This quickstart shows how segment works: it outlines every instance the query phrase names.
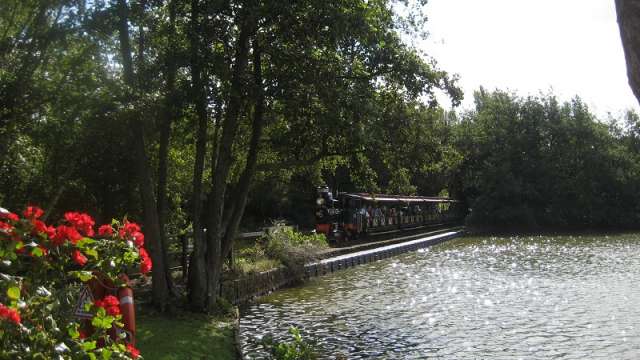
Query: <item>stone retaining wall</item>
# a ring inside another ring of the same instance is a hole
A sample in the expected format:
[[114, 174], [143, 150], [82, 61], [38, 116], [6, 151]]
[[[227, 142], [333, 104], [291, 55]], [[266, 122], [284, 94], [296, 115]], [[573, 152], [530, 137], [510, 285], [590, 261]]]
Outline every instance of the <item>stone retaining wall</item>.
[[420, 238], [386, 246], [328, 258], [317, 262], [305, 265], [304, 274], [293, 274], [283, 267], [260, 273], [250, 277], [224, 282], [221, 288], [221, 295], [232, 303], [237, 305], [253, 301], [257, 297], [268, 294], [280, 288], [291, 285], [302, 279], [320, 276], [351, 267], [372, 262], [419, 249], [435, 245], [462, 235], [464, 231], [458, 230]]

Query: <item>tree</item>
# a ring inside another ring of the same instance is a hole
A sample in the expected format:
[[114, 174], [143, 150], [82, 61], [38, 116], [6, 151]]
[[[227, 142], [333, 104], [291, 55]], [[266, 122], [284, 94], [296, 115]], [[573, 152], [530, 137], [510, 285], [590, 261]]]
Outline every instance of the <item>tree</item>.
[[458, 147], [464, 156], [460, 171], [462, 190], [473, 210], [469, 220], [476, 225], [494, 227], [599, 227], [631, 225], [630, 219], [638, 218], [635, 206], [631, 205], [636, 195], [629, 194], [628, 189], [636, 187], [628, 176], [638, 164], [621, 145], [607, 125], [598, 121], [579, 98], [560, 105], [553, 95], [523, 98], [501, 91], [489, 93], [481, 89], [476, 95], [476, 109], [464, 115], [456, 130]]
[[[395, 30], [391, 3], [386, 1], [323, 3], [304, 1], [291, 4], [269, 2], [243, 1], [218, 11], [232, 16], [236, 31], [229, 38], [219, 38], [223, 49], [234, 49], [229, 73], [214, 73], [225, 95], [223, 120], [220, 125], [219, 145], [211, 150], [211, 185], [206, 213], [207, 235], [206, 245], [194, 250], [193, 267], [205, 269], [205, 273], [193, 272], [194, 277], [205, 277], [206, 281], [195, 279], [190, 283], [191, 303], [194, 308], [211, 308], [215, 305], [223, 259], [228, 255], [247, 201], [250, 186], [260, 155], [259, 148], [265, 123], [268, 136], [264, 153], [277, 153], [275, 166], [311, 166], [331, 156], [351, 156], [365, 134], [354, 134], [353, 130], [364, 127], [375, 99], [374, 94], [380, 89], [388, 87], [414, 99], [422, 95], [432, 96], [432, 87], [439, 87], [449, 91], [459, 100], [459, 92], [444, 72], [435, 70], [404, 44]], [[253, 72], [253, 84], [248, 80]], [[200, 263], [204, 257], [206, 266]]]
[[[61, 212], [72, 206], [94, 214], [103, 222], [120, 213], [144, 217], [144, 229], [154, 263], [153, 301], [163, 310], [170, 302], [172, 287], [168, 269], [167, 249], [173, 240], [170, 233], [191, 223], [195, 237], [189, 272], [189, 302], [194, 309], [209, 310], [215, 305], [224, 260], [229, 254], [247, 206], [254, 210], [263, 195], [258, 189], [274, 183], [285, 199], [277, 209], [291, 213], [305, 206], [308, 194], [325, 176], [352, 188], [393, 190], [404, 192], [440, 190], [448, 180], [432, 182], [422, 178], [439, 179], [446, 162], [444, 148], [432, 135], [444, 129], [433, 92], [436, 87], [450, 94], [455, 104], [462, 96], [454, 80], [401, 40], [400, 31], [416, 30], [422, 23], [415, 16], [401, 17], [393, 11], [404, 4], [424, 5], [424, 1], [354, 0], [333, 2], [303, 1], [289, 3], [254, 0], [80, 1], [4, 2], [0, 19], [2, 68], [0, 78], [2, 107], [0, 197], [4, 206], [19, 207], [30, 200], [48, 204], [49, 213]], [[412, 162], [441, 161], [441, 166], [413, 168]], [[399, 137], [392, 145], [388, 137]], [[384, 148], [379, 154], [370, 149]]]

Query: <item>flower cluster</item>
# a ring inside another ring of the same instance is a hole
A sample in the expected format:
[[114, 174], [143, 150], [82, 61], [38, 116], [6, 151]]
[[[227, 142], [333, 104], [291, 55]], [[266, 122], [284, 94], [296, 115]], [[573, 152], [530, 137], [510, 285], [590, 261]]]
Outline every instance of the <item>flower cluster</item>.
[[105, 238], [118, 238], [132, 244], [138, 249], [138, 254], [140, 258], [140, 272], [144, 274], [148, 273], [152, 267], [152, 261], [144, 246], [144, 236], [139, 225], [126, 219], [125, 218], [122, 225], [120, 225], [116, 232], [111, 224], [107, 224], [103, 225], [98, 228], [98, 235]]
[[144, 244], [144, 236], [141, 231], [140, 227], [135, 223], [130, 222], [125, 220], [123, 225], [118, 232], [119, 236], [123, 238], [133, 242], [138, 248], [142, 247]]
[[[93, 241], [91, 237], [95, 236], [94, 226], [95, 222], [92, 217], [87, 214], [78, 212], [68, 212], [64, 214], [64, 221], [56, 227], [47, 224], [40, 219], [44, 213], [38, 206], [29, 206], [23, 211], [24, 220], [14, 213], [0, 211], [0, 239], [15, 241], [15, 253], [24, 254], [31, 249], [30, 255], [48, 255], [52, 249], [71, 245], [68, 252], [71, 260], [79, 266], [85, 266], [89, 261], [87, 255], [96, 254], [87, 243]], [[118, 241], [133, 244], [136, 250], [136, 255], [140, 263], [140, 273], [147, 274], [152, 269], [152, 261], [144, 246], [144, 236], [139, 225], [126, 219], [120, 224], [116, 222], [99, 226], [97, 235], [105, 240]], [[89, 239], [82, 244], [78, 244], [84, 239]], [[29, 237], [30, 242], [26, 241], [25, 234]]]
[[14, 323], [15, 324], [20, 324], [21, 322], [21, 318], [19, 314], [15, 309], [8, 307], [1, 303], [0, 304], [0, 318]]
[[95, 223], [93, 219], [88, 215], [83, 213], [73, 212], [68, 212], [64, 214], [64, 219], [76, 229], [84, 235], [90, 237], [94, 236], [94, 232], [93, 227]]
[[[77, 296], [81, 285], [99, 280], [106, 281], [114, 286], [125, 286], [121, 276], [136, 266], [143, 275], [151, 270], [152, 262], [144, 246], [144, 236], [139, 225], [127, 219], [97, 226], [91, 215], [79, 212], [67, 212], [59, 223], [47, 224], [43, 219], [44, 211], [36, 206], [28, 206], [20, 215], [0, 209], [0, 333], [7, 335], [1, 353], [11, 358], [26, 352], [41, 354], [43, 358], [59, 358], [61, 353], [71, 353], [69, 358], [107, 358], [116, 353], [121, 354], [120, 358], [139, 358], [140, 352], [130, 344], [125, 344], [121, 338], [113, 338], [112, 327], [123, 327], [119, 299], [112, 295], [107, 295], [95, 301], [83, 310], [93, 313], [89, 329], [82, 325], [79, 319], [69, 318], [68, 314], [76, 311], [66, 299]], [[68, 284], [73, 278], [77, 280], [76, 285]], [[49, 326], [51, 318], [57, 326]], [[51, 341], [41, 341], [46, 337]]]
[[9, 237], [14, 238], [14, 225], [20, 220], [18, 216], [14, 213], [8, 212], [0, 212], [0, 234], [4, 234], [5, 237]]
[[119, 300], [115, 296], [111, 295], [106, 295], [103, 299], [95, 300], [93, 304], [97, 307], [105, 309], [106, 313], [112, 316], [120, 315], [120, 309], [119, 304], [120, 306]]

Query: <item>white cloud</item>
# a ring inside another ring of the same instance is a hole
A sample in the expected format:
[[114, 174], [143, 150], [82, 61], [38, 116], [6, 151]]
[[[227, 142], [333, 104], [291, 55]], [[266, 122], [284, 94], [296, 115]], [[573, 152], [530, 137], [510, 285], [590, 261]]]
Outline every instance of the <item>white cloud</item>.
[[522, 95], [535, 94], [551, 89], [564, 101], [578, 94], [598, 114], [615, 113], [628, 108], [640, 109], [628, 85], [626, 69], [613, 0], [430, 0], [428, 7], [429, 20], [427, 24], [430, 37], [418, 46], [437, 60], [441, 68], [461, 76], [460, 83], [465, 92], [464, 106], [472, 106], [472, 92], [480, 86], [513, 90]]

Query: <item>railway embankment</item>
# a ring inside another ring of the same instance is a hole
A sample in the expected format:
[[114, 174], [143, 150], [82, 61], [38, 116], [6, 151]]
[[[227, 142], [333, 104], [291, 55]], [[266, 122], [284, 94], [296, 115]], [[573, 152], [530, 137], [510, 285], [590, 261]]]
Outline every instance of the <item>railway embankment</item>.
[[425, 232], [415, 233], [399, 237], [382, 239], [379, 237], [370, 241], [329, 249], [321, 253], [318, 260], [304, 265], [298, 269], [292, 270], [285, 267], [281, 267], [249, 276], [224, 282], [221, 287], [221, 295], [235, 305], [250, 302], [261, 296], [268, 294], [280, 288], [297, 284], [307, 279], [324, 275], [352, 267], [373, 262], [408, 252], [432, 246], [451, 239], [461, 236], [465, 231], [462, 226]]

